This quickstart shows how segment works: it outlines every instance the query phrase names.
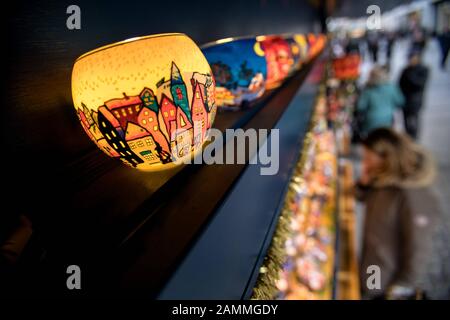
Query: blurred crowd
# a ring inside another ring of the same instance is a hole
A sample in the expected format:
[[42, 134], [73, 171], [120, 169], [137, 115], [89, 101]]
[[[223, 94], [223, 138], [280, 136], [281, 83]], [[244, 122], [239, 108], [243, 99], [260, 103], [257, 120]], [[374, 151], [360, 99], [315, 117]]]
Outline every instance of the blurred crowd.
[[[423, 54], [431, 37], [435, 37], [441, 48], [439, 65], [445, 71], [450, 45], [450, 33], [448, 25], [439, 35], [430, 33], [418, 24], [412, 24], [408, 32], [367, 32], [363, 38], [346, 37], [332, 44], [333, 56], [358, 55], [363, 59], [370, 59], [372, 67], [365, 85], [359, 86], [355, 103], [352, 127], [353, 141], [358, 143], [358, 150], [362, 150], [358, 165], [361, 169], [359, 180], [355, 184], [355, 197], [365, 204], [364, 224], [360, 274], [362, 297], [366, 299], [450, 299], [450, 240], [449, 213], [443, 211], [434, 190], [436, 168], [431, 155], [418, 143], [421, 131], [421, 119], [424, 97], [430, 75], [429, 69], [423, 62]], [[397, 83], [392, 82], [389, 77], [393, 48], [399, 38], [408, 42], [407, 58], [408, 63], [401, 73]], [[375, 290], [367, 286], [370, 275], [365, 272], [373, 264], [381, 269], [381, 286]], [[403, 114], [403, 130], [394, 129], [397, 113]]]

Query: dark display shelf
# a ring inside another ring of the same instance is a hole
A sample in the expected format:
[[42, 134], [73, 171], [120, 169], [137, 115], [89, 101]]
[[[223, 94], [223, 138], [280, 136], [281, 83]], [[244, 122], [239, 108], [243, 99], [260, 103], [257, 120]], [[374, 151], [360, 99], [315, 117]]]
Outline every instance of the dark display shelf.
[[[162, 299], [239, 299], [249, 298], [271, 239], [281, 208], [292, 169], [297, 161], [309, 124], [323, 64], [317, 63], [305, 82], [304, 78], [310, 71], [310, 67], [292, 81], [289, 103], [285, 105], [268, 103], [265, 110], [271, 112], [283, 110], [281, 117], [273, 118], [275, 128], [280, 129], [280, 144], [279, 173], [273, 176], [260, 176], [260, 165], [252, 165], [246, 168], [220, 205], [207, 225], [158, 297]], [[303, 84], [299, 90], [299, 84]]]
[[[198, 247], [210, 243], [209, 251], [224, 252], [221, 258], [233, 264], [240, 260], [245, 271], [235, 279], [214, 285], [218, 298], [240, 298], [249, 296], [252, 282], [256, 280], [258, 265], [267, 246], [289, 173], [302, 142], [310, 116], [317, 85], [314, 81], [317, 72], [310, 72], [316, 61], [312, 61], [278, 88], [268, 92], [254, 105], [239, 111], [218, 113], [214, 127], [223, 131], [227, 128], [280, 129], [280, 170], [277, 176], [259, 176], [259, 166], [242, 164], [230, 165], [192, 165], [155, 173], [147, 173], [130, 169], [111, 160], [95, 150], [61, 169], [60, 180], [66, 182], [71, 188], [58, 191], [66, 196], [51, 206], [64, 206], [75, 216], [78, 212], [82, 214], [69, 225], [65, 219], [58, 229], [47, 230], [45, 242], [49, 243], [34, 275], [35, 288], [45, 287], [46, 292], [73, 294], [65, 290], [65, 265], [78, 264], [84, 271], [84, 294], [95, 296], [114, 295], [134, 295], [165, 298], [170, 297], [208, 297], [211, 293], [202, 291], [211, 279], [215, 278], [227, 264], [215, 265], [219, 261], [212, 255], [196, 265], [207, 278], [188, 294], [183, 289], [189, 290], [194, 285], [185, 278], [185, 272], [191, 267], [193, 257], [206, 253]], [[233, 257], [224, 253], [236, 246], [235, 242], [226, 243], [219, 241], [229, 239], [227, 233], [233, 234], [233, 226], [239, 226], [241, 233], [234, 234], [248, 251], [235, 250]], [[248, 221], [239, 221], [239, 212], [253, 213]], [[261, 207], [250, 207], [258, 197], [271, 202], [257, 201]], [[212, 233], [217, 237], [213, 243], [208, 235]], [[252, 259], [240, 259], [251, 252]], [[256, 234], [248, 233], [254, 225]], [[59, 241], [48, 241], [48, 237], [53, 237]], [[58, 218], [50, 225], [58, 225]], [[257, 210], [267, 210], [258, 215]], [[195, 280], [188, 272], [189, 279]], [[235, 287], [227, 287], [234, 282]]]

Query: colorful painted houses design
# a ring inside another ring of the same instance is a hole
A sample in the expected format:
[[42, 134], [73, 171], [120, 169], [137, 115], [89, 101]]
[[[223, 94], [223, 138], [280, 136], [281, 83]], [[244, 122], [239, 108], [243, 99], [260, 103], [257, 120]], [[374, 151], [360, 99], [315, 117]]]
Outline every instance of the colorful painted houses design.
[[214, 117], [215, 108], [214, 101], [214, 81], [210, 74], [188, 73], [191, 78], [187, 86], [176, 63], [172, 63], [170, 80], [161, 79], [156, 85], [156, 91], [146, 87], [137, 96], [128, 96], [125, 92], [122, 97], [107, 101], [95, 111], [88, 108], [83, 104], [78, 110], [78, 117], [84, 129], [90, 138], [109, 156], [118, 158], [129, 166], [136, 167], [140, 164], [165, 164], [190, 154], [195, 149], [201, 147]]

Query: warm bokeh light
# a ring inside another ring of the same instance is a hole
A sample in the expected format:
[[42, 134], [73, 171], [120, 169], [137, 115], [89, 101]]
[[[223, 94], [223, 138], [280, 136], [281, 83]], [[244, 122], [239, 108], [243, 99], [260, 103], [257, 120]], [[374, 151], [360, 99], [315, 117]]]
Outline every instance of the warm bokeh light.
[[293, 37], [294, 40], [298, 45], [300, 49], [300, 63], [302, 64], [308, 61], [308, 43], [306, 38], [305, 35], [301, 34], [294, 34]]
[[326, 43], [326, 37], [324, 34], [320, 34], [316, 35], [311, 33], [307, 35], [307, 37], [309, 48], [309, 58], [311, 59], [315, 57], [321, 52], [324, 47]]

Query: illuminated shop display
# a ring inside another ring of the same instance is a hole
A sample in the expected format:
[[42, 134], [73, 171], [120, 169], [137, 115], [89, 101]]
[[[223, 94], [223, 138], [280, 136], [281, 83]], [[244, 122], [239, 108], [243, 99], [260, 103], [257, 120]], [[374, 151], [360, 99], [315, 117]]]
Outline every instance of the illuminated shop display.
[[309, 151], [308, 160], [305, 164], [303, 174], [292, 182], [292, 196], [287, 202], [288, 208], [292, 211], [291, 224], [292, 234], [285, 243], [287, 258], [276, 284], [279, 291], [277, 298], [301, 300], [310, 299], [330, 299], [332, 295], [334, 256], [334, 240], [335, 232], [334, 227], [336, 160], [333, 133], [329, 130], [313, 133], [312, 141]]
[[309, 49], [308, 55], [309, 53], [309, 58], [311, 58], [315, 56], [315, 52], [317, 49], [317, 38], [315, 34], [310, 33], [306, 35]]
[[214, 79], [209, 65], [199, 48], [190, 38], [182, 34], [163, 34], [129, 39], [88, 52], [76, 60], [72, 74], [72, 93], [75, 108], [80, 121], [86, 133], [107, 155], [120, 160], [131, 167], [149, 171], [166, 169], [175, 166], [174, 161], [189, 157], [195, 152], [201, 150], [207, 131], [213, 124], [216, 112]]
[[300, 62], [301, 64], [307, 62], [308, 60], [308, 52], [309, 48], [308, 47], [308, 43], [305, 35], [301, 34], [294, 34], [293, 37], [294, 41], [298, 44], [300, 50], [299, 55], [300, 53]]
[[327, 125], [327, 109], [325, 96], [322, 92], [316, 103], [313, 125], [305, 140], [300, 159], [291, 180], [280, 219], [259, 278], [253, 292], [253, 299], [286, 299], [290, 300], [331, 299], [334, 280], [333, 276], [334, 264], [336, 192], [337, 176], [337, 156], [334, 132]]
[[293, 60], [293, 62], [290, 73], [292, 74], [300, 69], [303, 63], [307, 62], [307, 54], [308, 50], [307, 43], [305, 37], [299, 34], [289, 35], [284, 36], [285, 40], [287, 41], [290, 47]]
[[320, 34], [316, 37], [318, 37], [318, 42], [317, 40], [318, 46], [318, 52], [316, 52], [316, 56], [320, 51], [322, 51], [325, 46], [325, 45], [327, 41], [326, 35], [322, 34]]
[[272, 89], [278, 87], [288, 76], [294, 63], [294, 59], [293, 59], [290, 45], [283, 37], [270, 35], [271, 36], [261, 36], [257, 37], [257, 41], [259, 41], [264, 52], [267, 64], [267, 74], [266, 89]]
[[254, 37], [250, 38], [231, 38], [219, 40], [203, 46], [201, 48], [211, 67], [216, 83], [216, 103], [218, 107], [237, 107], [246, 101], [250, 102], [261, 96], [265, 90], [265, 84], [267, 73], [266, 61], [264, 56], [264, 52], [261, 47]]
[[321, 51], [324, 47], [326, 42], [326, 36], [322, 34], [316, 35], [311, 33], [307, 35], [307, 39], [309, 48], [309, 58], [313, 58], [317, 56]]
[[359, 77], [360, 73], [360, 67], [361, 59], [359, 54], [350, 54], [337, 58], [333, 59], [332, 65], [336, 78], [342, 80], [355, 80]]

